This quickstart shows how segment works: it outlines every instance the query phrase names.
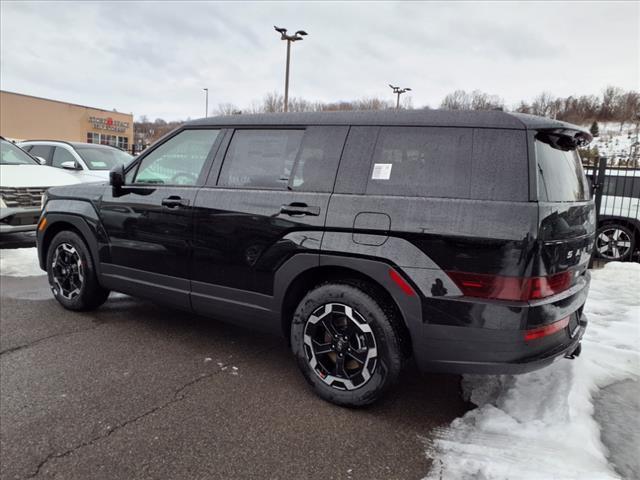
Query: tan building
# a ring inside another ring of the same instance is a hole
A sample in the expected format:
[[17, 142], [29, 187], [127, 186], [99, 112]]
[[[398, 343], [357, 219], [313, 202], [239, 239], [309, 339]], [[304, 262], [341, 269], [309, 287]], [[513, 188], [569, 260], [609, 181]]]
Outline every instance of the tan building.
[[6, 91], [0, 91], [0, 136], [15, 141], [41, 139], [96, 143], [115, 146], [129, 151], [133, 144], [133, 115], [68, 103]]

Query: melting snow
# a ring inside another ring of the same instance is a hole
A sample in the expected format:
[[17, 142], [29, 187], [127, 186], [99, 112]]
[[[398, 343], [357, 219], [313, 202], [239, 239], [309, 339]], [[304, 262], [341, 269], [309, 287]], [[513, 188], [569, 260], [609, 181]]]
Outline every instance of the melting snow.
[[615, 479], [619, 478], [608, 458], [610, 453], [601, 441], [601, 429], [594, 417], [594, 398], [603, 387], [629, 379], [637, 381], [640, 377], [640, 265], [632, 263], [610, 263], [601, 270], [594, 271], [590, 294], [585, 309], [589, 323], [583, 342], [582, 355], [573, 361], [561, 359], [543, 370], [517, 376], [508, 375], [494, 376], [465, 375], [463, 379], [463, 391], [478, 408], [457, 419], [448, 427], [438, 432], [426, 454], [434, 460], [428, 480], [501, 479]]
[[44, 271], [40, 269], [37, 256], [37, 250], [34, 246], [30, 248], [6, 249], [0, 249], [0, 275], [17, 277], [45, 275]]

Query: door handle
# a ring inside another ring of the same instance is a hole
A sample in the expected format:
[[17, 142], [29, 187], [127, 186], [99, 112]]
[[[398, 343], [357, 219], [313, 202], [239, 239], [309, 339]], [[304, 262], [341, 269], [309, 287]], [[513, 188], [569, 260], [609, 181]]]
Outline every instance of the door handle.
[[172, 209], [181, 207], [185, 207], [189, 205], [189, 199], [184, 199], [178, 196], [169, 196], [171, 197], [164, 198], [161, 203], [163, 207], [166, 207]]
[[302, 216], [306, 215], [313, 216], [320, 216], [320, 207], [316, 206], [309, 206], [304, 203], [292, 203], [290, 204], [281, 206], [280, 213], [283, 214], [293, 216]]

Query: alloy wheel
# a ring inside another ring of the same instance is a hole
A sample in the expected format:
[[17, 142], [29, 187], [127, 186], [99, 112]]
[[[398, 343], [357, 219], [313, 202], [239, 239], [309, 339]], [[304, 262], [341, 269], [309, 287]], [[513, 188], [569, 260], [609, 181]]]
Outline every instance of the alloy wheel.
[[71, 300], [80, 294], [84, 280], [84, 270], [81, 258], [78, 252], [74, 246], [68, 243], [60, 243], [55, 250], [52, 261], [52, 277], [53, 283], [52, 288], [55, 294], [58, 294], [67, 300]]
[[378, 354], [375, 336], [370, 326], [358, 312], [349, 306], [337, 303], [329, 303], [321, 306], [314, 311], [307, 320], [304, 331], [304, 348], [309, 365], [319, 378], [328, 385], [334, 388], [342, 390], [354, 390], [366, 384], [373, 374], [377, 366]]
[[596, 240], [596, 248], [600, 256], [607, 259], [616, 260], [624, 257], [628, 254], [631, 247], [631, 239], [627, 233], [623, 230], [615, 227], [611, 227], [601, 231]]

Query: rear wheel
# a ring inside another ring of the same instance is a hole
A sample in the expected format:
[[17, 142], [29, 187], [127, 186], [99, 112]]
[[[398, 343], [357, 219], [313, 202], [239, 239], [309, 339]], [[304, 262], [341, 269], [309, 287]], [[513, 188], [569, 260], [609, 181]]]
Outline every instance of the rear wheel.
[[109, 295], [109, 291], [101, 287], [98, 282], [93, 261], [86, 245], [79, 235], [71, 231], [62, 231], [55, 236], [51, 242], [47, 254], [47, 272], [49, 283], [55, 298], [64, 307], [71, 310], [89, 310], [97, 308], [105, 302]]
[[382, 302], [375, 300], [366, 286], [337, 283], [327, 283], [312, 290], [303, 299], [296, 310], [291, 329], [291, 345], [299, 366], [305, 378], [320, 397], [335, 404], [354, 407], [368, 405], [380, 398], [386, 390], [396, 382], [401, 370], [403, 358], [401, 352], [399, 331], [396, 327], [398, 321], [392, 308]]
[[596, 254], [603, 259], [620, 261], [628, 259], [633, 253], [635, 246], [635, 240], [633, 232], [627, 227], [619, 224], [605, 224], [598, 229], [596, 237]]

